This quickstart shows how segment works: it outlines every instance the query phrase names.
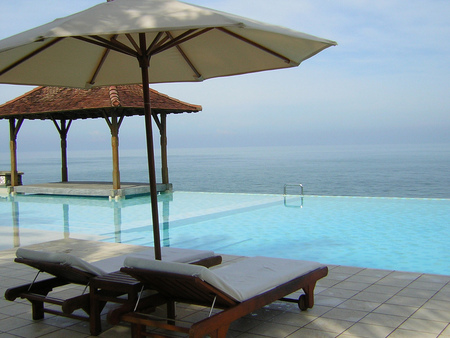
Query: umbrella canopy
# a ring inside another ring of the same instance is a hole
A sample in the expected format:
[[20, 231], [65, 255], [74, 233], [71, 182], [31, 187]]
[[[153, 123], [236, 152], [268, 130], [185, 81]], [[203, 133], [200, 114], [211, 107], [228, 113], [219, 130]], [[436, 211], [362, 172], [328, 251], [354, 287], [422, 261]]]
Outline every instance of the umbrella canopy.
[[[145, 32], [146, 48], [142, 52], [152, 57], [150, 83], [185, 81], [196, 81], [216, 77], [298, 66], [302, 61], [337, 43], [284, 28], [266, 24], [237, 16], [172, 0], [117, 0], [103, 3], [86, 10], [3, 40], [0, 45], [0, 79], [2, 83], [76, 87], [81, 87], [142, 83], [140, 69], [130, 58], [140, 53], [139, 33]], [[41, 66], [46, 64], [51, 65], [51, 69]], [[105, 56], [105, 51], [112, 51]]]
[[298, 66], [302, 61], [337, 43], [284, 28], [263, 23], [230, 14], [172, 0], [117, 0], [103, 3], [81, 12], [71, 15], [0, 41], [0, 83], [74, 87], [87, 88], [95, 86], [142, 83], [144, 90], [144, 103], [150, 185], [152, 200], [152, 216], [156, 258], [160, 258], [160, 246], [151, 118], [149, 83], [200, 81], [204, 79]]

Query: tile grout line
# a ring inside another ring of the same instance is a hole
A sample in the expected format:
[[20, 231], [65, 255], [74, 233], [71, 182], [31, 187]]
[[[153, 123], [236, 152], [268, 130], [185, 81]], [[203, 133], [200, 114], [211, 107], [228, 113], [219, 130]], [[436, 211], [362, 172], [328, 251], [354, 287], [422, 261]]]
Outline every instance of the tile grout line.
[[[438, 335], [437, 337], [439, 337], [444, 333], [447, 328], [450, 328], [450, 323], [448, 323]], [[448, 286], [450, 286], [450, 281], [448, 281], [441, 289], [440, 288], [433, 297], [443, 289]], [[429, 298], [425, 304], [429, 302], [430, 301], [432, 297], [430, 298]]]
[[[338, 337], [342, 335], [347, 331], [358, 323], [360, 323], [362, 319], [366, 318], [369, 314], [373, 313], [376, 309], [380, 308], [381, 306], [385, 304], [391, 299], [397, 295], [415, 281], [419, 278], [425, 274], [420, 274], [419, 276], [403, 287], [398, 291], [378, 306], [374, 308], [344, 331], [335, 337]], [[374, 285], [383, 279], [397, 272], [399, 272], [395, 270], [393, 270], [387, 275], [379, 279], [374, 283], [373, 283], [366, 288], [360, 291], [352, 297], [352, 298], [370, 287]], [[412, 316], [412, 314], [403, 321], [395, 328], [388, 334], [384, 337], [388, 337], [390, 335], [407, 320]], [[413, 312], [413, 315], [416, 311], [417, 312], [420, 308]]]
[[[390, 335], [402, 325], [415, 314], [432, 298], [447, 285], [450, 283], [448, 282], [447, 282], [438, 290], [432, 295], [434, 296], [429, 297], [427, 301], [423, 304], [415, 311], [402, 322], [394, 331], [390, 333]], [[405, 288], [421, 277], [425, 275], [426, 274], [421, 274], [420, 276], [406, 286], [405, 287]], [[437, 337], [442, 334], [442, 333], [445, 329], [445, 327], [442, 331], [435, 336]], [[424, 331], [420, 331], [420, 332], [429, 333], [429, 332]]]
[[[343, 304], [346, 300], [337, 305], [330, 308], [330, 309], [323, 313], [315, 319], [308, 323], [300, 327], [295, 331], [290, 334], [290, 335], [285, 338], [287, 338], [295, 333], [299, 331], [306, 326], [312, 323], [318, 319], [323, 317], [323, 316], [339, 306], [339, 305]], [[317, 294], [319, 294], [343, 282], [356, 275], [362, 271], [367, 270], [367, 268], [360, 268], [362, 269], [357, 272], [353, 272], [355, 273], [349, 274], [346, 278], [341, 280], [337, 283], [327, 288], [319, 293]], [[336, 269], [340, 267], [345, 267], [341, 265], [336, 265], [330, 270], [332, 270]], [[343, 333], [341, 333], [335, 336], [336, 337], [337, 337]], [[357, 293], [358, 295], [362, 290]], [[319, 330], [316, 331], [320, 332]]]

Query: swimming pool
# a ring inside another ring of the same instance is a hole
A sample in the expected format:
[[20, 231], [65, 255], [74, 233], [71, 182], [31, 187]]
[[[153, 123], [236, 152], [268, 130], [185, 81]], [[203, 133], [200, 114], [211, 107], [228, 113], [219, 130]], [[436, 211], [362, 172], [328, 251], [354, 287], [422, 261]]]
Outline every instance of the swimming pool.
[[[159, 201], [162, 245], [169, 246], [213, 250], [218, 253], [244, 255], [260, 255], [319, 261], [323, 263], [450, 275], [450, 226], [450, 199], [422, 199], [307, 196], [293, 196], [253, 194], [175, 192], [159, 195]], [[151, 246], [152, 242], [149, 197], [145, 196], [118, 201], [96, 198], [35, 196], [28, 195], [0, 199], [0, 249], [66, 237], [95, 239], [105, 241]]]

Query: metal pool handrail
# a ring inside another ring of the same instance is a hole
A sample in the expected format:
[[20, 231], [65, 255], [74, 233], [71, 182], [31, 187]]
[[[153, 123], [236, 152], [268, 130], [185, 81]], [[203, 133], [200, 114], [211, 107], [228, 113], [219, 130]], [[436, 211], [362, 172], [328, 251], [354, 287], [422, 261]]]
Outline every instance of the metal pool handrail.
[[284, 187], [284, 194], [286, 197], [287, 193], [287, 187], [290, 186], [299, 186], [301, 189], [301, 195], [304, 195], [303, 190], [303, 185], [301, 184], [285, 184]]
[[[301, 184], [285, 184], [284, 187], [284, 206], [287, 207], [303, 208], [303, 194], [304, 196], [303, 189], [303, 185]], [[288, 204], [287, 199], [287, 187], [288, 187], [291, 186], [300, 187], [301, 191], [300, 196], [300, 205], [292, 205]]]

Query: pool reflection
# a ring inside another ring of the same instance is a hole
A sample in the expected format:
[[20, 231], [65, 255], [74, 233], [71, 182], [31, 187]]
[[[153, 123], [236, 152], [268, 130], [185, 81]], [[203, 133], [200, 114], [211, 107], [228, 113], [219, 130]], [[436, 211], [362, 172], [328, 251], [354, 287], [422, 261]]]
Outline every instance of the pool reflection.
[[[80, 220], [79, 207], [86, 208], [93, 207], [99, 210], [98, 208], [112, 209], [111, 212], [114, 229], [111, 233], [115, 243], [122, 243], [122, 237], [123, 231], [122, 227], [124, 210], [138, 206], [149, 205], [148, 212], [148, 216], [143, 216], [151, 222], [150, 196], [142, 196], [134, 198], [118, 200], [111, 200], [100, 197], [85, 198], [66, 196], [22, 195], [3, 197], [0, 202], [10, 204], [11, 208], [11, 212], [12, 234], [3, 234], [0, 249], [14, 248], [23, 245], [27, 245], [39, 242], [36, 237], [35, 241], [31, 238], [36, 236], [32, 233], [27, 235], [25, 232], [27, 223], [34, 223], [33, 228], [37, 227], [42, 231], [48, 230], [45, 223], [59, 223], [62, 227], [54, 229], [60, 234], [58, 238], [63, 238], [67, 239], [71, 237], [70, 225], [72, 221], [79, 226]], [[173, 193], [165, 193], [158, 196], [160, 219], [161, 238], [163, 246], [170, 246], [169, 218], [170, 204], [173, 200]], [[104, 222], [108, 222], [105, 217], [101, 218], [105, 211], [99, 211], [97, 217], [93, 218], [92, 212], [85, 213], [84, 217], [92, 219], [92, 228], [99, 222], [98, 217]], [[51, 215], [45, 216], [37, 215], [37, 212], [30, 211], [30, 206], [40, 212], [44, 210]], [[152, 227], [148, 226], [148, 233], [144, 236], [152, 239]], [[24, 220], [23, 224], [24, 230], [22, 234], [20, 224], [22, 216]], [[54, 220], [59, 218], [58, 214], [61, 209], [62, 221]], [[5, 243], [6, 238], [12, 239], [12, 243]], [[21, 239], [27, 238], [26, 243], [22, 243]], [[36, 216], [33, 222], [31, 214]], [[75, 208], [73, 215], [71, 213], [71, 209]], [[42, 223], [42, 228], [37, 224]], [[22, 208], [22, 214], [19, 212]]]

